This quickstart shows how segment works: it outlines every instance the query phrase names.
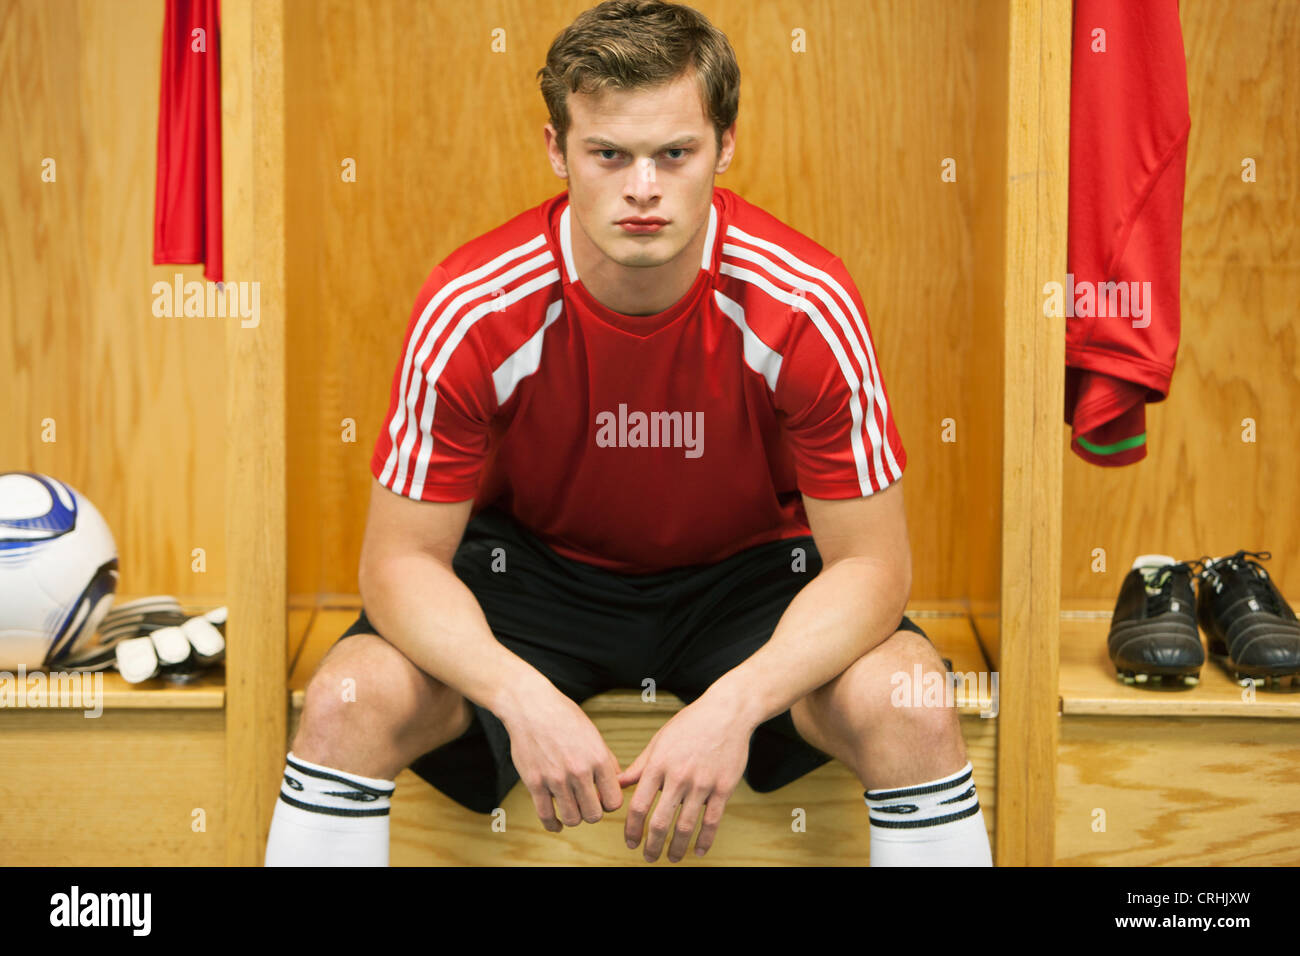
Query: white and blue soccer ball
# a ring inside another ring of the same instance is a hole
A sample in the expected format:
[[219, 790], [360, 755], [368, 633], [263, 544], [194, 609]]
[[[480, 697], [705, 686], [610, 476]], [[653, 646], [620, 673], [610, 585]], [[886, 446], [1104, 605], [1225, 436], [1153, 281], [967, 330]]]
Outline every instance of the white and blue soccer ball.
[[0, 670], [56, 669], [93, 651], [100, 622], [112, 605], [118, 578], [118, 557], [115, 542], [106, 522], [90, 501], [66, 483], [42, 474], [26, 472], [0, 473]]

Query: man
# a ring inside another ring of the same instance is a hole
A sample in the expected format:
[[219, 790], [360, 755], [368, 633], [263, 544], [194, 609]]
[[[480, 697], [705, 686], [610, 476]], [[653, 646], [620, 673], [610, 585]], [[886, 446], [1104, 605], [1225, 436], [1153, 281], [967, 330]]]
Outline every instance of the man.
[[[415, 303], [371, 467], [375, 480], [359, 575], [364, 613], [327, 655], [309, 687], [268, 841], [267, 864], [386, 864], [392, 779], [406, 766], [461, 803], [486, 814], [522, 779], [547, 830], [598, 822], [631, 787], [625, 842], [648, 860], [706, 853], [741, 776], [760, 792], [777, 788], [835, 757], [848, 764], [867, 788], [872, 864], [991, 865], [987, 835], [953, 708], [891, 707], [891, 674], [943, 670], [943, 660], [904, 613], [912, 576], [900, 478], [906, 462], [858, 292], [839, 258], [714, 182], [734, 157], [740, 72], [727, 39], [691, 8], [649, 0], [612, 0], [583, 14], [553, 42], [540, 78], [552, 121], [544, 129], [550, 164], [569, 189], [453, 252], [433, 271]], [[649, 685], [686, 702], [624, 770], [578, 703], [606, 688]], [[354, 701], [339, 692], [347, 679], [358, 683]]]

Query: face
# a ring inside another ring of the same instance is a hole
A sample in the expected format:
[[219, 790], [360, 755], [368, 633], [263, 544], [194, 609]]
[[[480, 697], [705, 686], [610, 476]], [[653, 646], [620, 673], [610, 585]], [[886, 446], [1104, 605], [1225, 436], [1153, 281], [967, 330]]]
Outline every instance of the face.
[[[596, 95], [569, 94], [570, 126], [566, 141], [567, 157], [560, 152], [555, 129], [548, 123], [545, 129], [549, 158], [557, 175], [567, 180], [571, 213], [586, 237], [609, 260], [626, 267], [653, 267], [669, 263], [683, 252], [707, 224], [715, 177], [730, 165], [735, 143], [735, 123], [724, 133], [720, 154], [714, 129], [705, 111], [693, 70], [658, 88], [627, 91], [604, 91]], [[656, 219], [653, 227], [622, 223], [629, 219]]]

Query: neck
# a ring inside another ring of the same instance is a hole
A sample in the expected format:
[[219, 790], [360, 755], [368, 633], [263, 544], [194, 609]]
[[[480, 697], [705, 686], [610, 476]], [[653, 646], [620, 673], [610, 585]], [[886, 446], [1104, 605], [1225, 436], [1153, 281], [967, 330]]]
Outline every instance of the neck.
[[631, 316], [653, 315], [666, 310], [688, 293], [698, 276], [707, 230], [707, 220], [684, 249], [670, 261], [657, 266], [625, 266], [608, 258], [591, 242], [576, 221], [571, 221], [571, 236], [576, 269], [581, 282], [596, 301], [615, 312]]

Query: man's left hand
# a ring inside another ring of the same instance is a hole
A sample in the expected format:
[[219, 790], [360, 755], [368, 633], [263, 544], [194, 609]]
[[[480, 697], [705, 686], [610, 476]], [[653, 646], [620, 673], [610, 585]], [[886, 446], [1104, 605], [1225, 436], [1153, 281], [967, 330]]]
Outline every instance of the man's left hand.
[[[628, 808], [625, 836], [629, 849], [637, 848], [645, 831], [644, 859], [654, 863], [662, 852], [666, 839], [671, 835], [667, 858], [674, 863], [684, 858], [702, 813], [703, 819], [696, 845], [696, 854], [702, 856], [712, 844], [726, 804], [740, 780], [746, 766], [754, 726], [737, 713], [737, 708], [706, 694], [674, 715], [655, 735], [631, 765], [618, 776], [621, 787], [639, 784]], [[649, 821], [648, 832], [643, 828], [658, 791], [664, 791]], [[675, 829], [672, 821], [679, 806], [681, 810]]]

